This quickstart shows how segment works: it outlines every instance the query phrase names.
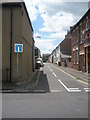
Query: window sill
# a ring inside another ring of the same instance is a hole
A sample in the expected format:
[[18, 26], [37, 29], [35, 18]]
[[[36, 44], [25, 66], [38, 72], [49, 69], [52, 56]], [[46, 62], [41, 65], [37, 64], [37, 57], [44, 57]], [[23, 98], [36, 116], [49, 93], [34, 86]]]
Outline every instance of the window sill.
[[77, 41], [72, 44], [73, 45], [75, 45], [79, 42]]

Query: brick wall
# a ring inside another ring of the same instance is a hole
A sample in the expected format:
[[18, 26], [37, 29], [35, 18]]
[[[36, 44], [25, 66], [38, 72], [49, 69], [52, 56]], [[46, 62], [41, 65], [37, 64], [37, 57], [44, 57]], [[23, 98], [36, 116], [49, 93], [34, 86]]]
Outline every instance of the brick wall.
[[[87, 11], [87, 12], [76, 25], [73, 30], [72, 33], [72, 61], [71, 65], [72, 63], [72, 68], [83, 71], [85, 71], [85, 46], [84, 48], [85, 36], [86, 27], [87, 15], [89, 19], [90, 17], [90, 13], [89, 15], [90, 11]], [[78, 35], [79, 33], [78, 37], [78, 41], [77, 38], [77, 29], [78, 31]], [[78, 54], [78, 62], [77, 59], [77, 52]]]
[[65, 38], [60, 44], [60, 49], [61, 53], [68, 55], [71, 55], [71, 37], [70, 39], [71, 33], [68, 33]]
[[[29, 19], [28, 19], [26, 11], [24, 7], [25, 6], [14, 6], [12, 5], [12, 23], [12, 54], [12, 80], [13, 82], [21, 80], [24, 80], [31, 76], [31, 75], [33, 71], [33, 63], [32, 59], [33, 55], [33, 41], [32, 37], [33, 35], [32, 27], [30, 25]], [[10, 26], [11, 16], [11, 10], [10, 6], [4, 6], [2, 10], [2, 21], [3, 19], [2, 28], [2, 38], [3, 44], [2, 42], [3, 47], [2, 52], [3, 50], [2, 54], [3, 64], [2, 62], [3, 76], [3, 81], [7, 81], [7, 75], [8, 75], [8, 81], [10, 78], [10, 30], [11, 24]], [[16, 43], [23, 44], [24, 48], [24, 49], [23, 53], [19, 53], [19, 57], [18, 72], [18, 76], [17, 73], [17, 53], [14, 52], [14, 44]], [[8, 74], [6, 72], [7, 68], [9, 69]]]

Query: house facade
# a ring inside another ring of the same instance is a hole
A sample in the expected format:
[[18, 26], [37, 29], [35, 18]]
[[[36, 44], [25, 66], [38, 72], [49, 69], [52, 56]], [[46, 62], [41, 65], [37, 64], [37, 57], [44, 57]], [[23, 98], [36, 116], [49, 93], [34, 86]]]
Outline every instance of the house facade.
[[60, 58], [61, 66], [67, 67], [71, 68], [71, 31], [68, 31], [66, 37], [65, 35], [65, 39], [60, 43]]
[[[31, 76], [34, 69], [34, 50], [33, 30], [29, 16], [26, 8], [25, 3], [19, 0], [11, 1], [13, 0], [11, 0], [2, 1], [2, 79], [3, 81], [12, 82], [16, 82], [28, 79]], [[15, 44], [22, 44], [23, 46], [23, 51], [24, 52], [20, 53], [15, 52]]]
[[36, 63], [36, 59], [41, 57], [41, 53], [38, 47], [35, 46], [35, 61]]
[[60, 67], [60, 44], [56, 47], [55, 52], [56, 50], [56, 65], [57, 63]]
[[48, 62], [52, 63], [52, 52], [48, 57]]
[[50, 54], [43, 54], [43, 58], [42, 56], [43, 60], [43, 62], [47, 62], [48, 60], [48, 56], [49, 58]]
[[51, 63], [58, 64], [60, 67], [60, 43], [52, 52], [48, 57], [48, 61]]
[[81, 71], [90, 73], [90, 8], [86, 13], [79, 21], [72, 29], [71, 31], [72, 33], [72, 68], [76, 69]]

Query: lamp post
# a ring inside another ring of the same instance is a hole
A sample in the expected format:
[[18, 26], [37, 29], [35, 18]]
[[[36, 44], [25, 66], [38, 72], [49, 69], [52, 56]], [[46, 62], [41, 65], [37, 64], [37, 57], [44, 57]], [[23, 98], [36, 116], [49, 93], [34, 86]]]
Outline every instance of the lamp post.
[[41, 39], [41, 36], [37, 35], [38, 36], [34, 36], [32, 37], [33, 41], [32, 54], [32, 63], [33, 67], [32, 68], [34, 72], [34, 70], [36, 61], [35, 52], [35, 44], [34, 46], [35, 42], [35, 38], [40, 39]]

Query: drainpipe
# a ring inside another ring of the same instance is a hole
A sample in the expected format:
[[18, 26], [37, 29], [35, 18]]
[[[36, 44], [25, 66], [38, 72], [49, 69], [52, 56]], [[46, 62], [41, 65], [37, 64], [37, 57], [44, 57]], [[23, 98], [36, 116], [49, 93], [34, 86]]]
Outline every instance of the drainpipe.
[[81, 40], [80, 35], [81, 35], [80, 30], [80, 26], [78, 26], [79, 33], [78, 46], [78, 70], [80, 70], [80, 53], [79, 55], [80, 51], [80, 38]]
[[11, 7], [11, 13], [10, 17], [11, 15], [10, 20], [10, 84], [12, 81], [12, 5]]

